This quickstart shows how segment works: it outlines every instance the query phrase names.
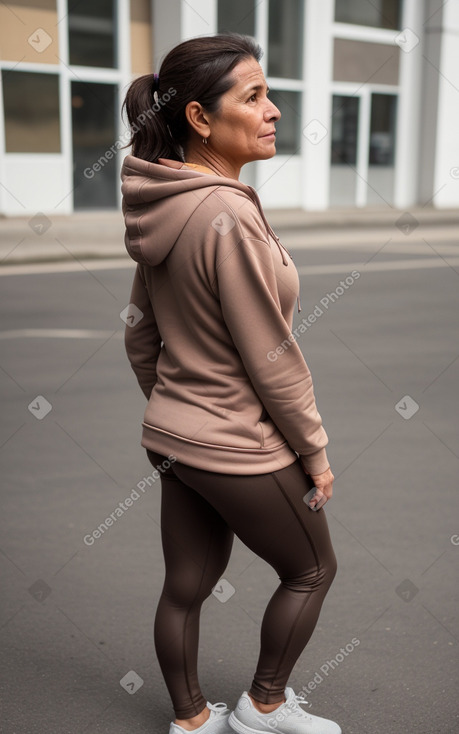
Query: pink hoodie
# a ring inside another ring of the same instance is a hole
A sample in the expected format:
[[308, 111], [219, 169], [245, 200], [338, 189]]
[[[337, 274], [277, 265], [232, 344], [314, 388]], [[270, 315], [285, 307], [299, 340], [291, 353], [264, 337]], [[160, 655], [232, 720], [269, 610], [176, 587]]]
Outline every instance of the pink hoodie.
[[[315, 404], [311, 375], [300, 350], [291, 333], [293, 315], [299, 292], [299, 279], [293, 261], [267, 223], [258, 196], [252, 188], [232, 179], [175, 167], [175, 163], [156, 164], [128, 155], [122, 169], [123, 210], [126, 226], [125, 244], [131, 257], [138, 263], [131, 292], [131, 317], [125, 331], [126, 353], [148, 402], [144, 415], [142, 446], [164, 455], [174, 454], [179, 462], [209, 471], [246, 475], [272, 472], [290, 465], [300, 456], [305, 470], [312, 474], [323, 473], [329, 466], [325, 449], [328, 440]], [[282, 354], [274, 361], [268, 357], [284, 342]]]

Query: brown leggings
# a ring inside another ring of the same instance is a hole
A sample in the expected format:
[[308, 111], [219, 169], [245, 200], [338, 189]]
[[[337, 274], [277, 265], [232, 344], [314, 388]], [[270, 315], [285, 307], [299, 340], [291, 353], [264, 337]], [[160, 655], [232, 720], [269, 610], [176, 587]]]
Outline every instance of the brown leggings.
[[[201, 691], [197, 676], [199, 622], [201, 606], [221, 577], [228, 563], [235, 533], [245, 545], [274, 568], [281, 582], [268, 604], [261, 626], [261, 647], [256, 671], [249, 692], [255, 700], [266, 704], [283, 701], [286, 684], [292, 669], [314, 630], [324, 598], [336, 573], [336, 563], [324, 510], [311, 511], [302, 499], [313, 485], [298, 461], [286, 468], [270, 473], [250, 476], [222, 474], [197, 469], [176, 462], [162, 475], [161, 526], [166, 575], [156, 614], [154, 631], [156, 654], [178, 719], [192, 718], [205, 708], [206, 700]], [[161, 465], [166, 458], [147, 450], [148, 457], [153, 466]]]

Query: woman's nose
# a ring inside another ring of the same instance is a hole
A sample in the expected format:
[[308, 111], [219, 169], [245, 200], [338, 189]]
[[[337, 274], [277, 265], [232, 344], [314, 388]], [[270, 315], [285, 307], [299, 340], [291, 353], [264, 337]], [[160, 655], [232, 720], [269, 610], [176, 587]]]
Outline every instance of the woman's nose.
[[266, 112], [266, 119], [269, 121], [278, 121], [281, 117], [281, 113], [279, 109], [271, 102], [269, 102], [269, 104], [268, 108]]

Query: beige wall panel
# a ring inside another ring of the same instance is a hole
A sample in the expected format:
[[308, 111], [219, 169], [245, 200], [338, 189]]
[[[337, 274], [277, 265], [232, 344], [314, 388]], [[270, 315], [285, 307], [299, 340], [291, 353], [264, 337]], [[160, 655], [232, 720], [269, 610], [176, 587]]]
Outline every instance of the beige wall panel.
[[130, 7], [130, 15], [131, 21], [145, 23], [151, 23], [152, 18], [151, 13], [151, 0], [131, 0]]
[[135, 23], [131, 21], [131, 66], [133, 74], [144, 74], [152, 72], [152, 28], [150, 24]]
[[152, 29], [151, 6], [150, 0], [131, 0], [130, 9], [131, 26], [130, 28], [131, 50], [131, 65], [133, 74], [143, 74], [152, 72]]
[[9, 0], [8, 7], [0, 2], [0, 58], [4, 60], [19, 61], [48, 64], [58, 64], [58, 33], [56, 5], [54, 0]]
[[399, 46], [343, 39], [335, 39], [334, 44], [333, 77], [335, 81], [387, 84], [398, 85], [399, 81], [399, 59], [400, 51]]

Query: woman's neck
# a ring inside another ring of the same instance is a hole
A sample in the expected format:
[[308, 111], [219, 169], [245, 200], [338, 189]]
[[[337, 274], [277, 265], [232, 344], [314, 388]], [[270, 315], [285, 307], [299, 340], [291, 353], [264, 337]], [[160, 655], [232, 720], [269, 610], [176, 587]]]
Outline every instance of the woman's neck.
[[201, 141], [199, 149], [192, 145], [185, 150], [185, 163], [204, 167], [210, 171], [210, 172], [220, 176], [239, 180], [240, 171], [240, 167], [229, 161], [223, 160], [218, 156], [213, 153], [212, 149], [205, 145]]

